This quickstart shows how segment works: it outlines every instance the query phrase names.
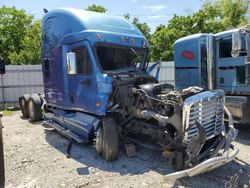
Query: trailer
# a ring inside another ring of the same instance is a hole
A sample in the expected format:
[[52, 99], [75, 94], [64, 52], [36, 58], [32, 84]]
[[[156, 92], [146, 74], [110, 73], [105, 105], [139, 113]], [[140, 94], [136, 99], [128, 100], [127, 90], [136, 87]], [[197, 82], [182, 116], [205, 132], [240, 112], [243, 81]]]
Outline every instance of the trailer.
[[70, 158], [70, 149], [73, 141], [80, 144], [93, 143], [98, 154], [108, 161], [117, 160], [120, 146], [124, 141], [159, 151], [178, 170], [189, 169], [168, 176], [184, 177], [197, 175], [202, 172], [209, 171], [234, 159], [238, 151], [231, 143], [237, 135], [237, 131], [233, 126], [233, 121], [229, 122], [227, 129], [224, 124], [224, 111], [231, 120], [231, 114], [224, 105], [224, 92], [220, 90], [204, 90], [195, 86], [178, 91], [171, 84], [161, 83], [154, 77], [147, 74], [148, 65], [147, 58], [149, 47], [149, 43], [138, 29], [124, 18], [69, 8], [62, 8], [47, 12], [43, 18], [42, 31], [42, 63], [45, 94], [25, 94], [19, 98], [20, 106], [23, 116], [29, 118], [34, 122], [43, 119], [44, 124], [53, 128], [68, 138], [69, 142], [66, 155]]

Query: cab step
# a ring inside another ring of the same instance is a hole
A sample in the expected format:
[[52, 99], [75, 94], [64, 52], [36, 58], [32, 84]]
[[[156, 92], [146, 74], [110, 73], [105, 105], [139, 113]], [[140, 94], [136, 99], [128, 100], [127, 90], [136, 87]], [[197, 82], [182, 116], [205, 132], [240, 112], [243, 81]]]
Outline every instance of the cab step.
[[46, 120], [48, 121], [44, 121], [44, 124], [50, 127], [55, 129], [56, 131], [70, 139], [72, 139], [76, 142], [80, 144], [87, 144], [88, 142], [88, 141], [81, 138], [76, 134], [72, 132], [71, 131], [64, 128], [57, 123], [51, 120]]

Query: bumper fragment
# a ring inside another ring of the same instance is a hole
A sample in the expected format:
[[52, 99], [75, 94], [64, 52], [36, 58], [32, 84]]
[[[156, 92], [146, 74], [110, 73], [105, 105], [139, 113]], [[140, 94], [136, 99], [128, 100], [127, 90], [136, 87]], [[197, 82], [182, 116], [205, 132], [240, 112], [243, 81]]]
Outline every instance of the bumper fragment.
[[224, 150], [222, 155], [218, 156], [219, 155], [210, 158], [191, 168], [176, 172], [164, 176], [164, 179], [173, 178], [175, 178], [192, 177], [202, 173], [208, 172], [227, 163], [231, 161], [235, 158], [239, 151], [237, 148], [233, 148], [235, 147], [231, 144], [234, 139], [236, 138], [238, 132], [237, 128], [236, 130], [233, 126], [230, 126], [230, 128], [228, 132], [225, 136], [226, 140], [224, 146]]
[[164, 175], [164, 179], [172, 178], [176, 178], [191, 177], [196, 176], [196, 175], [210, 171], [231, 161], [235, 158], [239, 151], [238, 149], [233, 149], [232, 153], [226, 152], [221, 156], [214, 157], [207, 160], [203, 162], [192, 168], [191, 168], [181, 171], [169, 174], [165, 176]]

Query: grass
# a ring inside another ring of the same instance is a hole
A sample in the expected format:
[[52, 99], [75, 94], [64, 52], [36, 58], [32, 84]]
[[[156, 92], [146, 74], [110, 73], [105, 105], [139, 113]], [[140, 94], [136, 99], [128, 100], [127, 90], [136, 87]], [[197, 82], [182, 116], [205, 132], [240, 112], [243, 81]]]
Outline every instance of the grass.
[[12, 116], [13, 114], [13, 110], [15, 110], [15, 108], [10, 106], [5, 106], [5, 109], [4, 109], [0, 111], [3, 115], [4, 116]]
[[11, 110], [5, 110], [1, 111], [3, 114], [3, 116], [12, 116], [13, 115], [13, 111]]

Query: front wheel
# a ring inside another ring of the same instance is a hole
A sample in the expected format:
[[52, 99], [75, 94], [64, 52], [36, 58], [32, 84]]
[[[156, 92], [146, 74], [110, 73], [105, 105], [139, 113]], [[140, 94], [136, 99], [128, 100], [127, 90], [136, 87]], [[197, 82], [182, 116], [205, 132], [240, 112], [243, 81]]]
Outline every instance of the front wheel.
[[97, 153], [101, 154], [103, 158], [107, 161], [113, 161], [117, 159], [118, 158], [119, 148], [119, 138], [118, 127], [113, 117], [111, 116], [107, 116], [102, 118], [102, 125], [98, 128], [96, 138], [96, 149]]

